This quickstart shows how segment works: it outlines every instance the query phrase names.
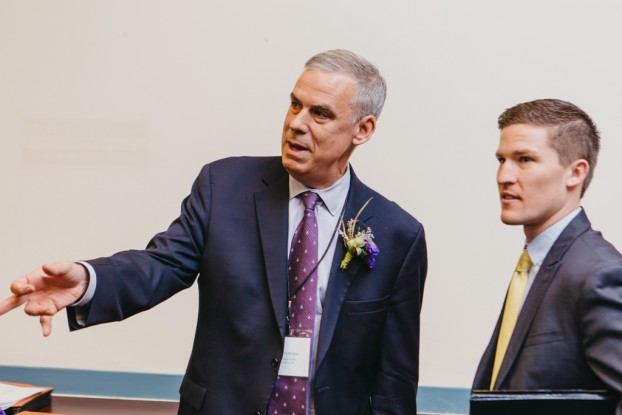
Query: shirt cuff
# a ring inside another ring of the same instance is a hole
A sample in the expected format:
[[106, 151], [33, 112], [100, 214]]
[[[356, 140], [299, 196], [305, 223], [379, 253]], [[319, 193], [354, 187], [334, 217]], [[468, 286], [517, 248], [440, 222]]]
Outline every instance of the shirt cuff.
[[83, 307], [87, 305], [92, 301], [97, 283], [96, 273], [93, 267], [89, 263], [82, 261], [78, 261], [77, 263], [85, 267], [87, 270], [89, 277], [89, 281], [87, 289], [82, 297], [78, 301], [71, 305], [71, 307]]

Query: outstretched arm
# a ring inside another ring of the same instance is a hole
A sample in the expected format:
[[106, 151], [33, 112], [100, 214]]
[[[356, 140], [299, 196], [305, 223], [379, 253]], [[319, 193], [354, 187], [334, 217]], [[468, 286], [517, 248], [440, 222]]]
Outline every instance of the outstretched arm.
[[62, 261], [49, 264], [45, 264], [19, 278], [13, 282], [10, 288], [13, 295], [0, 302], [0, 316], [25, 303], [24, 310], [27, 314], [40, 317], [40, 322], [44, 336], [48, 336], [51, 332], [52, 318], [55, 314], [79, 300], [87, 289], [89, 278], [87, 270], [82, 265], [72, 262]]

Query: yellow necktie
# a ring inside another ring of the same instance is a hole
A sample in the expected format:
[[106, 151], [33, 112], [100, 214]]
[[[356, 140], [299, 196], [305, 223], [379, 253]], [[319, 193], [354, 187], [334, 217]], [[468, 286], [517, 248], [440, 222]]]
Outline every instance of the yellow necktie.
[[491, 380], [490, 389], [493, 389], [498, 373], [519, 314], [528, 279], [528, 272], [532, 265], [527, 249], [524, 249], [515, 270], [508, 289], [497, 345]]

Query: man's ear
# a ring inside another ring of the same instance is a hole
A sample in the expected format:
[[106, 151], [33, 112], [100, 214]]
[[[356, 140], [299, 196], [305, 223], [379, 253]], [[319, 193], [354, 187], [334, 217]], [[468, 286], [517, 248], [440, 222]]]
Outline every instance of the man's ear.
[[567, 180], [567, 187], [572, 188], [578, 186], [582, 187], [583, 184], [590, 169], [589, 163], [584, 159], [580, 159], [573, 162], [569, 167], [569, 176]]
[[376, 119], [373, 115], [369, 115], [360, 119], [357, 123], [357, 128], [355, 136], [353, 138], [353, 145], [359, 145], [363, 144], [369, 140], [375, 131], [376, 125]]

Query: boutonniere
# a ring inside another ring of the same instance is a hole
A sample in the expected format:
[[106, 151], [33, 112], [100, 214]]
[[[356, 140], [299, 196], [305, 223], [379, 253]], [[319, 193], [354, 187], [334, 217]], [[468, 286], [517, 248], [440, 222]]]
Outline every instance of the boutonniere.
[[345, 270], [351, 261], [353, 257], [357, 256], [363, 260], [371, 270], [374, 268], [376, 256], [380, 253], [377, 245], [373, 242], [374, 236], [370, 227], [364, 230], [356, 227], [356, 224], [360, 215], [373, 198], [369, 198], [361, 208], [354, 219], [347, 220], [347, 228], [342, 219], [339, 233], [342, 237], [347, 251], [343, 259], [340, 264], [340, 269]]

